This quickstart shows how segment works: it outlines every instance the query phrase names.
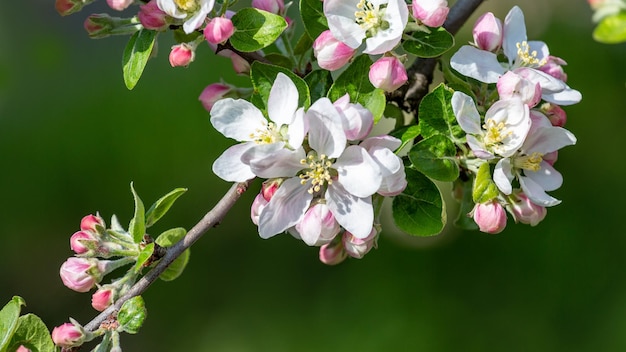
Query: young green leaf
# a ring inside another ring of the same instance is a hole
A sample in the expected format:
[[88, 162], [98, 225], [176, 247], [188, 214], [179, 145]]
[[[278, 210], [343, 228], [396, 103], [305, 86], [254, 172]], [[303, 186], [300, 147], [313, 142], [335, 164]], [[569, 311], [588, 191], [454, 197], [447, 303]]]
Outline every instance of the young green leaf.
[[186, 235], [187, 231], [183, 228], [173, 228], [166, 231], [160, 234], [155, 241], [159, 246], [164, 247], [171, 247], [179, 241]]
[[297, 42], [293, 50], [295, 55], [300, 56], [304, 54], [309, 50], [312, 48], [313, 41], [307, 32], [304, 32]]
[[373, 113], [375, 123], [379, 121], [383, 114], [386, 104], [386, 98], [383, 90], [374, 87], [369, 80], [369, 69], [372, 64], [372, 62], [368, 55], [360, 55], [354, 59], [352, 63], [336, 80], [333, 84], [328, 94], [329, 98], [333, 101], [337, 100], [347, 93], [349, 94], [351, 102], [358, 102]]
[[414, 32], [412, 36], [408, 39], [404, 41], [403, 47], [406, 51], [419, 57], [430, 58], [440, 56], [454, 46], [454, 37], [442, 27], [430, 29], [430, 33], [419, 31]]
[[289, 70], [279, 66], [266, 64], [256, 61], [251, 66], [251, 71], [250, 75], [255, 92], [259, 97], [256, 101], [257, 104], [262, 103], [261, 109], [265, 110], [271, 88], [275, 80], [278, 73], [281, 72], [288, 76], [296, 86], [299, 94], [299, 106], [302, 106], [306, 108], [311, 104], [310, 95], [307, 83], [302, 79]]
[[181, 275], [185, 268], [189, 260], [190, 256], [190, 249], [188, 248], [175, 260], [171, 263], [159, 277], [160, 278], [165, 281], [171, 281], [177, 278]]
[[449, 138], [443, 135], [434, 135], [415, 144], [411, 149], [408, 155], [415, 168], [430, 178], [441, 181], [453, 181], [459, 177], [459, 168], [455, 158], [456, 154], [456, 146]]
[[323, 1], [315, 0], [300, 0], [300, 12], [305, 30], [313, 40], [318, 37], [321, 33], [328, 29], [327, 20], [323, 12]]
[[145, 215], [146, 228], [150, 227], [156, 223], [159, 219], [167, 213], [175, 201], [183, 194], [188, 190], [185, 188], [177, 188], [175, 189], [159, 199], [149, 208]]
[[157, 32], [153, 30], [141, 29], [132, 35], [124, 50], [122, 64], [124, 82], [127, 88], [131, 90], [135, 87], [143, 72], [151, 53], [157, 36]]
[[397, 138], [401, 140], [402, 143], [398, 150], [401, 150], [407, 146], [408, 144], [413, 142], [420, 134], [420, 125], [412, 125], [410, 126], [405, 126], [390, 132], [390, 135]]
[[495, 198], [499, 195], [499, 191], [491, 176], [490, 165], [486, 162], [480, 166], [475, 178], [472, 192], [472, 196], [474, 203], [485, 203]]
[[423, 98], [419, 107], [419, 116], [422, 135], [426, 138], [430, 137], [436, 134], [442, 134], [454, 140], [462, 139], [465, 134], [458, 124], [451, 105], [451, 99], [453, 92], [443, 84], [441, 84]]
[[150, 243], [144, 247], [139, 254], [137, 258], [137, 260], [134, 266], [134, 271], [135, 273], [139, 273], [141, 272], [143, 268], [145, 263], [149, 260], [152, 255], [154, 251], [155, 244], [154, 243]]
[[254, 8], [243, 8], [236, 13], [231, 19], [236, 30], [229, 39], [232, 46], [236, 49], [242, 52], [253, 52], [264, 48], [274, 43], [277, 39], [287, 27], [287, 23], [283, 17], [278, 15]]
[[33, 314], [27, 314], [19, 317], [17, 327], [9, 345], [10, 345], [8, 351], [14, 351], [21, 346], [24, 346], [32, 351], [47, 352], [51, 352], [55, 350], [55, 346], [47, 327], [39, 317]]
[[132, 236], [135, 243], [141, 242], [145, 233], [146, 226], [145, 223], [145, 213], [144, 206], [142, 201], [136, 192], [134, 188], [133, 183], [131, 183], [131, 191], [133, 195], [135, 206], [134, 216], [131, 220], [129, 224], [129, 231]]
[[394, 221], [399, 228], [410, 235], [419, 236], [429, 236], [438, 234], [444, 228], [447, 218], [443, 201], [439, 190], [435, 184], [427, 177], [421, 173], [408, 167], [406, 173], [408, 185], [404, 191], [393, 199], [392, 208]]
[[126, 332], [132, 334], [136, 334], [144, 323], [147, 313], [144, 301], [141, 296], [136, 296], [124, 302], [120, 310], [117, 317], [121, 329]]
[[0, 311], [0, 352], [5, 352], [9, 346], [9, 343], [18, 325], [18, 320], [22, 306], [25, 305], [25, 301], [19, 296], [14, 296]]
[[604, 18], [600, 22], [593, 32], [593, 37], [596, 41], [608, 44], [614, 44], [624, 42], [626, 41], [626, 12], [622, 11], [618, 13]]
[[311, 100], [315, 101], [322, 97], [326, 96], [328, 91], [333, 84], [333, 80], [330, 71], [324, 70], [314, 70], [304, 77], [305, 81], [309, 87], [311, 95]]

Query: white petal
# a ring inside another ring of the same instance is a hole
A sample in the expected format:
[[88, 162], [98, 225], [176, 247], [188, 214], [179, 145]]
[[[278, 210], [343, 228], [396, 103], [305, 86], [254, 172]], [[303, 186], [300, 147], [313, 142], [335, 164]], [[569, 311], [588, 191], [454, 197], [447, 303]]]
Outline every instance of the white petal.
[[406, 26], [408, 19], [408, 8], [404, 0], [388, 0], [384, 18], [384, 19], [389, 25], [388, 29], [378, 31], [375, 36], [366, 39], [366, 48], [363, 52], [371, 55], [382, 54], [393, 49], [399, 42], [402, 37], [403, 31]]
[[188, 13], [180, 11], [179, 10], [177, 6], [173, 0], [157, 0], [157, 7], [170, 16], [178, 19], [182, 19], [186, 17]]
[[494, 158], [495, 156], [493, 154], [486, 150], [484, 144], [478, 140], [475, 136], [467, 134], [466, 138], [466, 142], [467, 141], [470, 148], [473, 152], [475, 156], [481, 159], [485, 160], [489, 160]]
[[576, 144], [576, 137], [569, 131], [563, 128], [550, 126], [541, 128], [528, 135], [527, 139], [524, 143], [523, 149], [527, 155], [536, 152], [544, 154], [556, 151], [566, 146]]
[[511, 182], [514, 177], [512, 173], [512, 168], [510, 160], [511, 159], [505, 158], [498, 161], [495, 167], [493, 175], [493, 180], [496, 185], [500, 191], [507, 195], [512, 193], [512, 186]]
[[480, 116], [478, 111], [472, 98], [466, 94], [455, 90], [451, 99], [451, 103], [454, 114], [461, 128], [468, 134], [478, 134], [482, 133], [482, 130], [480, 122]]
[[406, 176], [404, 167], [403, 167], [393, 174], [384, 177], [381, 183], [381, 187], [379, 188], [378, 193], [384, 196], [394, 196], [400, 194], [406, 188], [407, 184]]
[[552, 191], [560, 188], [563, 182], [563, 177], [553, 166], [543, 160], [540, 165], [540, 169], [536, 172], [528, 170], [524, 170], [524, 175], [528, 178], [532, 179], [536, 183], [545, 191]]
[[365, 149], [359, 146], [354, 145], [345, 149], [344, 153], [338, 159], [333, 166], [338, 171], [338, 181], [346, 191], [358, 197], [365, 197], [370, 196], [375, 193], [379, 189], [382, 179], [381, 171], [378, 165]]
[[241, 156], [242, 162], [249, 165], [252, 172], [257, 176], [263, 178], [292, 177], [296, 175], [304, 166], [299, 162], [306, 157], [304, 150], [300, 148], [294, 151], [283, 147], [282, 143], [275, 143], [273, 144], [257, 145], [251, 148]]
[[465, 44], [452, 56], [450, 64], [455, 70], [464, 75], [478, 80], [485, 83], [496, 83], [501, 75], [504, 74], [505, 70], [497, 60], [497, 56], [493, 53], [481, 50]]
[[308, 192], [308, 188], [300, 184], [300, 178], [290, 178], [282, 184], [273, 196], [268, 204], [261, 213], [259, 219], [259, 231], [260, 237], [266, 239], [283, 232], [298, 223], [303, 217], [310, 204], [312, 197]]
[[284, 74], [279, 72], [271, 88], [268, 100], [267, 109], [269, 118], [279, 126], [284, 125], [288, 125], [292, 123], [296, 109], [298, 108], [298, 102], [299, 96], [298, 91], [294, 83]]
[[234, 145], [229, 148], [213, 163], [212, 170], [219, 177], [230, 182], [242, 182], [254, 178], [255, 174], [251, 171], [250, 167], [241, 161], [241, 155], [247, 151], [247, 150], [255, 145], [253, 142], [247, 142]]
[[292, 121], [288, 128], [288, 143], [291, 148], [297, 148], [301, 147], [303, 142], [306, 131], [304, 116], [304, 109], [300, 107], [295, 113]]
[[356, 237], [362, 239], [367, 237], [371, 232], [373, 224], [373, 208], [371, 202], [371, 197], [361, 198], [356, 197], [348, 193], [337, 183], [334, 183], [329, 186], [325, 196], [327, 203], [337, 222]]
[[347, 141], [345, 134], [342, 127], [341, 118], [335, 107], [332, 104], [328, 98], [321, 98], [312, 105], [306, 113], [306, 117], [309, 127], [309, 143], [310, 147], [320, 154], [324, 154], [330, 158], [335, 158], [339, 157], [345, 148]]
[[527, 38], [524, 15], [522, 11], [518, 6], [514, 6], [507, 15], [504, 22], [503, 33], [503, 48], [505, 56], [509, 59], [510, 64], [513, 60], [517, 58], [517, 44], [527, 40]]
[[520, 177], [519, 179], [521, 188], [529, 199], [534, 203], [538, 205], [546, 207], [558, 205], [561, 201], [548, 195], [543, 189], [543, 188], [531, 179], [526, 177]]
[[368, 138], [363, 141], [359, 145], [369, 151], [373, 150], [375, 148], [386, 148], [395, 151], [402, 143], [400, 139], [387, 135], [377, 136]]
[[267, 125], [267, 121], [259, 109], [247, 101], [240, 99], [236, 100], [229, 98], [225, 98], [217, 101], [211, 110], [211, 116], [210, 121], [216, 130], [217, 130], [225, 136], [240, 141], [248, 141], [252, 140], [251, 135], [259, 130], [265, 130]]
[[186, 34], [189, 34], [193, 32], [203, 24], [208, 14], [211, 10], [205, 6], [195, 13], [188, 19], [187, 19], [183, 25], [183, 29]]
[[564, 90], [557, 92], [550, 92], [542, 93], [542, 98], [547, 101], [554, 104], [566, 106], [575, 104], [581, 101], [582, 97], [581, 93], [578, 91], [573, 89], [568, 86]]

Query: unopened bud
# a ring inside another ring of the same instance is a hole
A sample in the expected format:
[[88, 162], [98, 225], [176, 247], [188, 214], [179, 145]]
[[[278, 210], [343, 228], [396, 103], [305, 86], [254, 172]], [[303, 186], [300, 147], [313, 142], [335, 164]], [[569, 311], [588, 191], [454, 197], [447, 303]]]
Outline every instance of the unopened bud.
[[104, 38], [110, 36], [113, 28], [115, 28], [115, 24], [116, 20], [112, 17], [105, 13], [100, 14], [93, 14], [87, 17], [87, 18], [84, 22], [84, 27], [88, 34], [90, 38], [97, 39]]
[[449, 11], [448, 5], [446, 0], [413, 0], [412, 4], [413, 16], [427, 26], [432, 27], [441, 27], [445, 21]]
[[565, 111], [559, 106], [555, 104], [549, 103], [545, 103], [541, 105], [541, 110], [547, 117], [550, 121], [553, 126], [562, 127], [566, 124], [567, 120], [567, 115]]
[[271, 13], [280, 15], [284, 14], [285, 6], [283, 0], [252, 0], [251, 7], [258, 9], [266, 11]]
[[55, 327], [51, 333], [51, 337], [55, 345], [65, 348], [77, 347], [82, 345], [85, 341], [85, 332], [83, 328], [72, 323], [65, 323], [60, 326]]
[[89, 231], [93, 233], [97, 233], [97, 226], [104, 227], [102, 228], [106, 227], [104, 220], [99, 216], [90, 214], [86, 216], [81, 219], [80, 227], [82, 231]]
[[558, 57], [552, 56], [547, 56], [547, 62], [543, 65], [538, 68], [539, 70], [548, 74], [564, 82], [568, 81], [567, 80], [567, 75], [564, 71], [563, 66], [568, 64], [564, 60]]
[[347, 64], [353, 57], [356, 51], [334, 37], [329, 29], [319, 35], [313, 44], [313, 51], [319, 66], [324, 69], [331, 71], [337, 70]]
[[105, 285], [99, 288], [92, 296], [92, 307], [98, 311], [103, 311], [109, 306], [113, 303], [114, 298], [116, 291], [116, 287], [113, 285]]
[[342, 238], [343, 246], [345, 250], [348, 255], [354, 258], [360, 259], [372, 249], [376, 244], [377, 235], [378, 233], [374, 227], [369, 235], [365, 238], [361, 239], [356, 237], [346, 230]]
[[219, 100], [225, 97], [228, 93], [232, 91], [232, 87], [228, 85], [220, 83], [213, 83], [206, 87], [202, 92], [199, 97], [199, 99], [205, 109], [210, 112], [214, 104]]
[[503, 36], [503, 29], [501, 20], [495, 17], [493, 13], [488, 12], [479, 17], [474, 26], [473, 31], [474, 44], [480, 49], [493, 52], [497, 51], [502, 44]]
[[107, 0], [107, 3], [111, 9], [119, 11], [122, 11], [129, 7], [132, 4], [134, 0]]
[[235, 29], [231, 20], [227, 18], [223, 17], [216, 17], [211, 19], [203, 31], [205, 39], [212, 44], [217, 44], [226, 42], [232, 35], [234, 33]]
[[20, 345], [16, 350], [15, 352], [31, 352], [31, 350], [26, 347], [22, 345]]
[[[70, 238], [70, 248], [77, 254], [83, 254], [88, 252], [90, 247], [94, 247], [97, 246], [98, 239], [94, 235], [92, 232], [86, 231], [78, 231], [73, 234]], [[91, 246], [87, 243], [92, 243], [92, 246]]]
[[347, 258], [347, 254], [344, 249], [341, 241], [335, 241], [321, 246], [319, 252], [319, 258], [322, 263], [329, 265], [335, 265], [340, 263]]
[[60, 15], [65, 16], [79, 11], [86, 5], [94, 1], [95, 0], [55, 0], [55, 7], [57, 11]]
[[262, 184], [262, 188], [261, 192], [264, 198], [269, 202], [282, 183], [283, 183], [284, 179], [280, 178], [275, 178], [264, 181]]
[[516, 220], [522, 223], [532, 225], [530, 226], [535, 226], [544, 219], [547, 213], [546, 208], [535, 204], [523, 193], [517, 193], [517, 201], [511, 203], [511, 209], [514, 215]]
[[168, 27], [167, 18], [167, 14], [160, 9], [157, 4], [156, 0], [152, 0], [145, 4], [141, 5], [138, 14], [138, 18], [144, 28], [152, 30], [164, 30]]
[[262, 193], [259, 193], [255, 198], [252, 204], [251, 209], [251, 219], [254, 224], [258, 226], [259, 220], [260, 215], [265, 206], [270, 202], [263, 197]]
[[177, 45], [172, 46], [171, 51], [169, 57], [169, 61], [172, 67], [187, 67], [194, 60], [195, 56], [195, 47], [187, 43], [182, 43]]
[[303, 241], [310, 246], [318, 246], [329, 243], [340, 232], [340, 226], [327, 205], [322, 203], [317, 203], [309, 208], [300, 222], [295, 225], [295, 228]]
[[506, 212], [500, 203], [494, 200], [494, 201], [482, 204], [483, 203], [477, 203], [472, 211], [474, 221], [479, 226], [479, 230], [486, 233], [495, 234], [502, 232], [506, 226], [507, 220]]
[[394, 91], [407, 82], [408, 79], [406, 70], [403, 64], [398, 58], [392, 56], [390, 57], [382, 57], [370, 66], [369, 75], [369, 79], [373, 86], [384, 90], [388, 92]]
[[96, 283], [100, 281], [102, 276], [98, 269], [98, 260], [94, 258], [84, 258], [70, 257], [61, 265], [60, 274], [62, 280], [65, 286], [77, 292], [88, 292]]
[[347, 139], [351, 141], [365, 139], [372, 129], [374, 124], [373, 113], [358, 103], [350, 103], [350, 97], [347, 92], [345, 95], [335, 101], [333, 104], [342, 117], [342, 125]]

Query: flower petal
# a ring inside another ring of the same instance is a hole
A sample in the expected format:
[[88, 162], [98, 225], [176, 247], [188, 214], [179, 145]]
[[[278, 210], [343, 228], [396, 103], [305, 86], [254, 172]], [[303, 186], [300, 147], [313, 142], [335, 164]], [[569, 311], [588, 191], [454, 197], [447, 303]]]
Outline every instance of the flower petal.
[[239, 99], [235, 100], [230, 98], [226, 98], [217, 101], [214, 105], [211, 111], [211, 116], [210, 120], [215, 129], [227, 137], [240, 141], [252, 141], [251, 135], [260, 129], [265, 130], [267, 125], [267, 121], [259, 109], [247, 101]]
[[451, 103], [454, 114], [461, 128], [468, 134], [481, 134], [482, 130], [480, 122], [481, 120], [479, 113], [472, 98], [466, 94], [455, 90], [451, 99]]
[[371, 201], [371, 197], [360, 198], [350, 194], [337, 183], [334, 183], [329, 186], [325, 196], [328, 205], [338, 223], [357, 238], [366, 238], [370, 233], [372, 229], [374, 217], [373, 216], [373, 209]]
[[450, 63], [455, 70], [464, 75], [478, 80], [485, 83], [496, 83], [501, 75], [505, 72], [504, 68], [499, 63], [495, 54], [490, 52], [484, 51], [468, 45], [464, 45], [452, 57]]
[[512, 193], [512, 185], [511, 183], [514, 177], [512, 173], [512, 167], [511, 162], [509, 158], [503, 158], [497, 162], [494, 171], [493, 176], [493, 180], [496, 185], [500, 191], [507, 195]]
[[273, 143], [275, 144], [256, 145], [244, 153], [241, 157], [242, 162], [249, 165], [252, 172], [257, 176], [263, 178], [292, 177], [296, 175], [299, 171], [303, 169], [303, 165], [300, 161], [306, 157], [304, 150], [300, 148], [294, 151], [283, 147], [282, 143]]
[[545, 161], [541, 161], [540, 168], [537, 172], [535, 172], [528, 170], [524, 170], [524, 175], [528, 178], [532, 179], [536, 183], [545, 191], [552, 191], [560, 188], [563, 182], [563, 178], [561, 174], [551, 165]]
[[252, 142], [247, 142], [234, 145], [227, 149], [213, 164], [212, 169], [215, 174], [224, 180], [231, 182], [242, 182], [254, 178], [255, 174], [251, 171], [250, 167], [241, 161], [241, 156], [249, 149], [256, 145]]
[[305, 118], [307, 120], [309, 128], [309, 146], [320, 154], [324, 154], [330, 158], [338, 158], [344, 150], [347, 142], [345, 134], [342, 127], [341, 117], [336, 109], [332, 104], [328, 98], [321, 98], [312, 105], [306, 113]]
[[296, 177], [285, 180], [262, 211], [259, 218], [259, 234], [261, 238], [266, 239], [283, 232], [301, 221], [306, 211], [309, 207], [311, 200], [313, 196], [308, 193], [308, 188], [301, 185], [299, 178]]
[[561, 201], [548, 195], [541, 186], [531, 179], [526, 177], [520, 177], [519, 179], [521, 188], [529, 199], [534, 203], [538, 205], [546, 207], [558, 205]]
[[375, 193], [379, 189], [382, 179], [380, 168], [376, 162], [363, 147], [353, 145], [348, 147], [334, 164], [333, 167], [338, 171], [338, 181], [346, 191], [358, 197], [365, 197], [370, 196]]
[[278, 126], [291, 124], [294, 118], [294, 114], [298, 106], [299, 96], [298, 91], [294, 83], [283, 73], [279, 72], [271, 88], [267, 105], [267, 110], [269, 119], [276, 123]]
[[509, 64], [512, 64], [517, 57], [517, 44], [527, 41], [526, 29], [524, 15], [522, 11], [518, 6], [514, 6], [509, 12], [505, 18], [503, 32], [503, 48], [505, 56], [509, 59]]

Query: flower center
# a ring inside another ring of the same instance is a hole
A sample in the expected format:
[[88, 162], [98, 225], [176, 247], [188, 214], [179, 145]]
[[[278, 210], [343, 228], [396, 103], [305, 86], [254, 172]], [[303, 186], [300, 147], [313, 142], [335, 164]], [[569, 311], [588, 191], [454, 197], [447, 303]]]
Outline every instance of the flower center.
[[526, 41], [522, 41], [520, 44], [519, 41], [516, 45], [517, 49], [517, 55], [519, 60], [521, 61], [520, 66], [529, 67], [534, 67], [532, 68], [540, 67], [546, 64], [547, 60], [544, 58], [540, 60], [537, 57], [538, 52], [534, 50], [530, 53], [530, 47]]
[[374, 36], [380, 29], [384, 30], [389, 28], [389, 23], [383, 19], [386, 9], [386, 5], [375, 5], [368, 1], [364, 0], [360, 0], [357, 5], [358, 11], [355, 12], [355, 19], [357, 24], [365, 30], [367, 36], [370, 37]]
[[502, 144], [505, 138], [509, 137], [512, 133], [512, 131], [505, 131], [505, 126], [504, 122], [500, 122], [496, 123], [493, 119], [485, 120], [483, 127], [486, 131], [483, 141], [485, 145], [489, 146], [493, 146], [497, 145]]
[[250, 138], [257, 144], [268, 144], [275, 143], [282, 140], [282, 135], [281, 137], [280, 131], [273, 122], [269, 122], [264, 129], [261, 128], [256, 130], [255, 132], [250, 134]]
[[312, 194], [320, 191], [325, 184], [332, 185], [332, 179], [331, 170], [332, 163], [328, 157], [324, 154], [318, 156], [314, 151], [308, 155], [306, 159], [303, 159], [299, 162], [303, 165], [307, 165], [307, 169], [299, 176], [301, 180], [301, 184], [304, 185], [310, 180], [311, 182], [311, 186], [308, 191], [308, 193]]
[[535, 152], [530, 155], [527, 155], [520, 157], [515, 158], [514, 162], [514, 166], [517, 168], [533, 171], [540, 171], [540, 164], [543, 160], [543, 154]]
[[178, 8], [186, 12], [194, 12], [198, 7], [198, 5], [197, 0], [174, 0], [174, 1]]

